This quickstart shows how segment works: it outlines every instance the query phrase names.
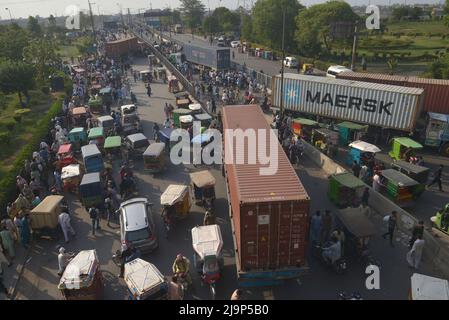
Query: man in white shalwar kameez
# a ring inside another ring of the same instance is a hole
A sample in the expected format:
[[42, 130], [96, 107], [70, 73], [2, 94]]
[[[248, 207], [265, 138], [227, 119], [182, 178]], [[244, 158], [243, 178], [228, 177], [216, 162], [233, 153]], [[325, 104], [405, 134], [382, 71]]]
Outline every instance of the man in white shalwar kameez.
[[75, 237], [75, 232], [70, 222], [70, 217], [68, 213], [64, 212], [63, 212], [59, 215], [58, 220], [58, 221], [64, 234], [65, 242], [68, 243], [69, 241], [69, 233], [71, 233], [73, 237], [74, 235]]
[[408, 263], [411, 268], [418, 269], [422, 256], [423, 249], [424, 247], [425, 241], [423, 240], [421, 235], [418, 235], [417, 239], [414, 243], [411, 250], [408, 252], [406, 258]]

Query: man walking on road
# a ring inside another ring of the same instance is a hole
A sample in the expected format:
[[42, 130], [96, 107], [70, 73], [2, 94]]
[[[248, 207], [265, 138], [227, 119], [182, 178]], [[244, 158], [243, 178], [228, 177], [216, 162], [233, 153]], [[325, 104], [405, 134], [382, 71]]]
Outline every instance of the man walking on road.
[[407, 254], [406, 258], [408, 263], [410, 267], [414, 269], [418, 269], [422, 256], [423, 249], [424, 247], [425, 241], [423, 240], [421, 235], [418, 235], [418, 237], [414, 243], [411, 249]]
[[395, 211], [393, 211], [391, 215], [384, 218], [384, 222], [385, 220], [388, 224], [388, 231], [384, 234], [382, 236], [385, 240], [387, 235], [388, 236], [390, 237], [390, 243], [391, 247], [394, 247], [393, 240], [394, 236], [394, 232], [397, 226], [397, 212]]
[[89, 214], [92, 222], [92, 234], [95, 235], [95, 231], [98, 230], [100, 230], [99, 221], [99, 211], [97, 208], [93, 207], [92, 206], [89, 210]]
[[442, 180], [441, 182], [442, 173], [444, 166], [442, 165], [440, 165], [439, 169], [436, 171], [435, 171], [433, 180], [432, 181], [427, 187], [429, 187], [436, 183], [438, 183], [439, 189], [440, 193], [441, 192], [443, 191], [442, 186]]
[[73, 235], [71, 236], [75, 236], [76, 233], [71, 225], [70, 218], [69, 214], [67, 212], [63, 212], [59, 215], [58, 220], [64, 235], [65, 241], [67, 244], [70, 240], [69, 233]]

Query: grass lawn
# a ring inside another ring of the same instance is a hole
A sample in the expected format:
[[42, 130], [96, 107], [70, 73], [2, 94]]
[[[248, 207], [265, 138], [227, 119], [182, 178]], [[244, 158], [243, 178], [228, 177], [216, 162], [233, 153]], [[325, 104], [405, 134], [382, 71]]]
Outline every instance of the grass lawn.
[[432, 20], [430, 21], [402, 21], [387, 23], [388, 32], [416, 33], [449, 34], [449, 28], [445, 26], [442, 20]]
[[58, 52], [62, 57], [63, 58], [68, 59], [71, 57], [72, 57], [76, 58], [79, 54], [78, 48], [74, 45], [60, 45], [59, 48]]
[[[16, 155], [20, 152], [21, 147], [25, 145], [33, 134], [35, 123], [45, 115], [53, 100], [52, 95], [47, 95], [38, 90], [32, 90], [30, 93], [30, 106], [31, 112], [23, 116], [22, 120], [18, 123], [13, 119], [15, 110], [21, 108], [17, 94], [13, 94], [1, 97], [0, 102], [0, 133], [7, 132], [7, 131], [11, 132], [11, 141], [9, 146], [3, 147], [0, 153], [0, 179], [2, 178], [3, 174], [12, 168], [12, 165]], [[7, 122], [15, 124], [12, 130], [6, 127]]]

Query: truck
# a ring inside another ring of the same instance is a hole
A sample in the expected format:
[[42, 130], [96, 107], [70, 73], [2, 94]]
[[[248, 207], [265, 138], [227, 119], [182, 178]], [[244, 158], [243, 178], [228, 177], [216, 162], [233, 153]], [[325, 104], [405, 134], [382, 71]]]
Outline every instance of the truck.
[[273, 76], [272, 93], [273, 106], [279, 107], [283, 96], [285, 110], [330, 118], [357, 122], [374, 126], [408, 132], [413, 132], [418, 117], [422, 108], [423, 89], [376, 84], [295, 74], [284, 74], [284, 92], [281, 92], [281, 76]]
[[204, 46], [188, 44], [184, 44], [182, 51], [184, 55], [186, 60], [191, 63], [204, 67], [208, 67], [217, 70], [223, 70], [230, 69], [231, 61], [231, 56], [229, 48], [224, 48], [212, 46], [205, 44]]
[[[305, 257], [309, 224], [310, 197], [305, 189], [276, 138], [274, 140], [275, 146], [262, 143], [259, 139], [268, 138], [272, 132], [260, 108], [254, 104], [243, 106], [227, 106], [222, 108], [223, 130], [244, 130], [252, 129], [258, 132], [254, 137], [255, 141], [248, 141], [247, 146], [259, 146], [264, 145], [266, 149], [261, 152], [274, 150], [277, 158], [277, 169], [275, 174], [261, 174], [261, 168], [267, 166], [260, 161], [252, 162], [225, 161], [224, 168], [226, 180], [237, 271], [239, 286], [246, 287], [280, 285], [286, 280], [298, 278], [307, 272], [308, 268]], [[224, 138], [224, 145], [234, 147], [224, 147], [225, 159], [229, 156], [236, 157], [237, 145], [233, 143], [234, 137], [226, 134]], [[242, 155], [240, 147], [238, 154]]]
[[336, 76], [339, 79], [368, 82], [372, 83], [387, 84], [407, 87], [420, 88], [424, 90], [424, 96], [423, 107], [424, 113], [421, 117], [420, 125], [418, 129], [419, 133], [418, 140], [426, 146], [431, 147], [439, 148], [439, 152], [445, 156], [449, 156], [449, 80], [435, 79], [431, 79], [416, 77], [400, 76], [372, 73], [362, 73], [349, 71], [341, 73]]
[[105, 45], [105, 52], [106, 56], [113, 58], [119, 58], [130, 53], [137, 52], [138, 48], [138, 39], [135, 37], [129, 37], [118, 40], [106, 42]]

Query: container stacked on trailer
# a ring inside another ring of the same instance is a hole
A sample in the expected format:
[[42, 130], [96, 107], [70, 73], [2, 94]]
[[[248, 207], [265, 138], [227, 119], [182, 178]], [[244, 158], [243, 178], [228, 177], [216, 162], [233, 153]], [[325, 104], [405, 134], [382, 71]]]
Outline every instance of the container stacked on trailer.
[[277, 158], [277, 165], [274, 174], [262, 175], [261, 169], [268, 167], [257, 159], [253, 162], [249, 160], [247, 150], [244, 163], [236, 162], [236, 154], [242, 155], [242, 150], [236, 150], [237, 139], [232, 138], [226, 134], [226, 130], [246, 129], [266, 130], [259, 136], [256, 130], [255, 141], [245, 143], [245, 147], [264, 145], [260, 139], [266, 138], [265, 150], [257, 152], [270, 155], [270, 145], [269, 135], [273, 134], [260, 108], [254, 105], [246, 106], [228, 106], [223, 108], [223, 122], [225, 150], [225, 157], [232, 153], [233, 163], [225, 162], [225, 169], [236, 258], [236, 264], [240, 284], [249, 286], [260, 285], [273, 285], [281, 283], [283, 279], [290, 279], [299, 277], [307, 268], [305, 258], [305, 252], [307, 245], [310, 199], [307, 193], [278, 142], [274, 137], [275, 146], [271, 146]]

